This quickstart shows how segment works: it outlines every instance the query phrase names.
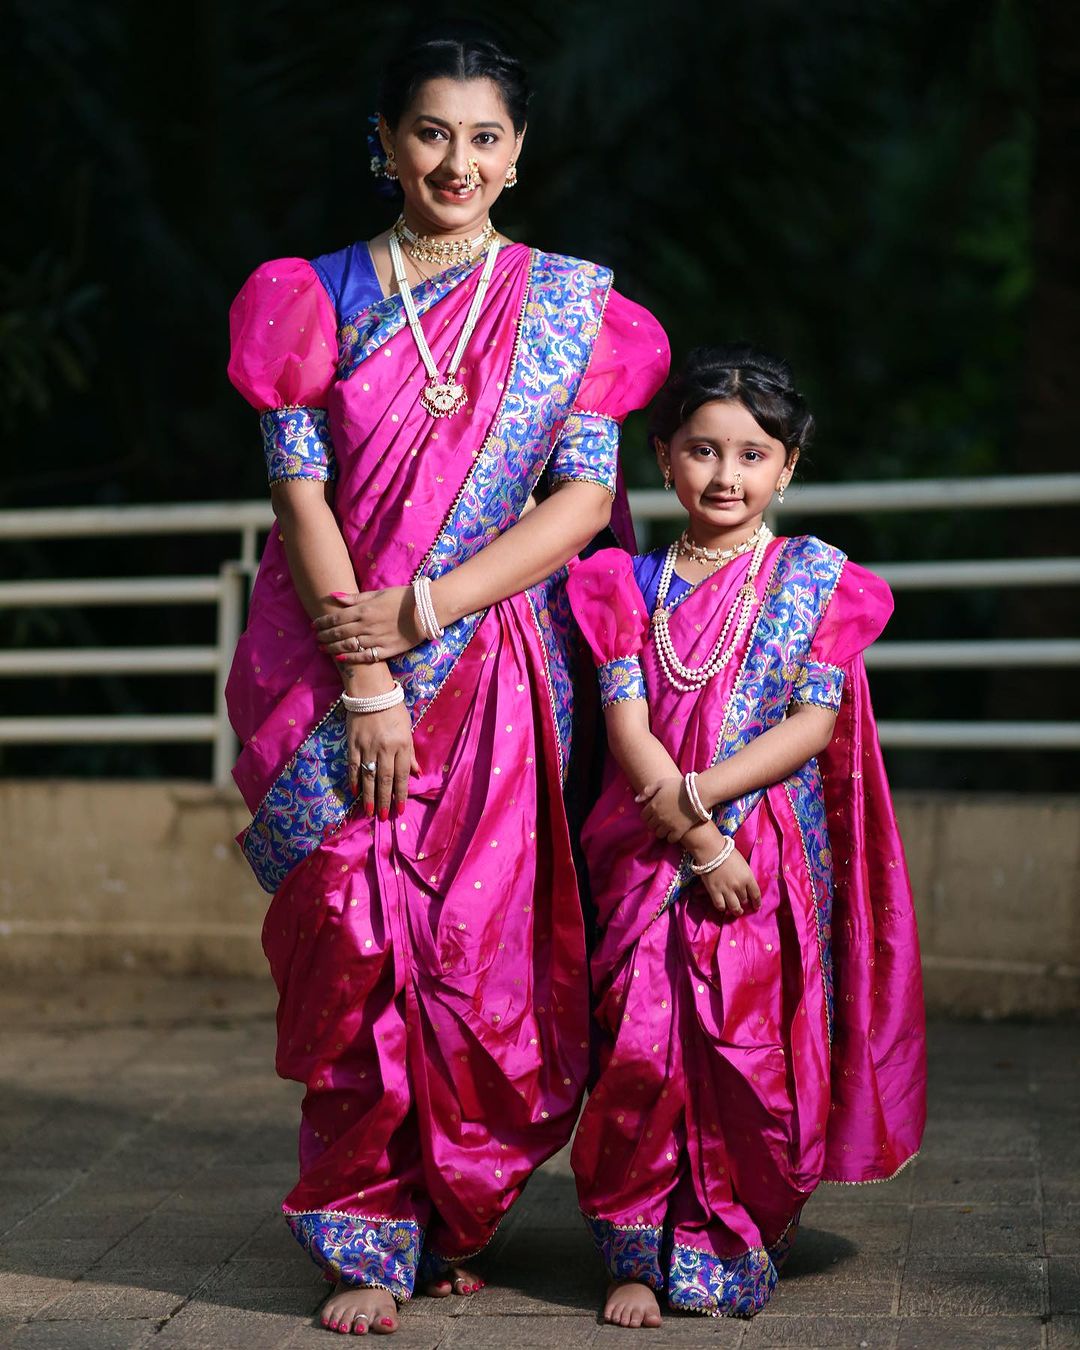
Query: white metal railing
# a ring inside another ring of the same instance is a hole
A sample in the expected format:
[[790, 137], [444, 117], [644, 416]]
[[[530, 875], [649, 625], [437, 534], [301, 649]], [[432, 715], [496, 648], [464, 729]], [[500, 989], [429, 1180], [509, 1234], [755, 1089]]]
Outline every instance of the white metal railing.
[[[258, 538], [270, 529], [274, 518], [267, 501], [0, 512], [0, 540], [222, 534], [229, 555], [216, 575], [0, 582], [0, 608], [210, 604], [216, 607], [216, 641], [211, 645], [79, 649], [79, 671], [100, 675], [210, 673], [215, 676], [214, 713], [100, 717], [62, 716], [0, 718], [0, 744], [202, 742], [212, 744], [214, 783], [225, 783], [236, 749], [224, 706], [225, 680], [243, 621], [247, 586], [256, 570]], [[954, 480], [806, 485], [792, 489], [770, 516], [823, 516], [855, 513], [1060, 506], [1080, 503], [1080, 473]], [[1050, 638], [1037, 640], [877, 642], [867, 656], [875, 669], [936, 669], [1080, 666], [1080, 639]], [[1080, 586], [1080, 557], [869, 563], [896, 590]], [[882, 743], [897, 748], [1026, 749], [1080, 749], [1080, 721], [891, 721], [879, 724]], [[0, 678], [60, 675], [70, 671], [71, 651], [27, 650], [0, 654]], [[630, 493], [632, 511], [643, 535], [653, 522], [675, 521], [683, 511], [672, 494], [654, 490]]]

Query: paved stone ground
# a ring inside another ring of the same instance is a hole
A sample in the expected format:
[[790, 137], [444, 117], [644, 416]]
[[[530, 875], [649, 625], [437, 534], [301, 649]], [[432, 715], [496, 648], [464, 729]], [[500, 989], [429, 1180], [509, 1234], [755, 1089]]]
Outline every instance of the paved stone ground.
[[[273, 1018], [268, 983], [233, 981], [170, 981], [128, 976], [64, 979], [0, 992], [0, 1346], [94, 1349], [138, 1347], [324, 1347], [331, 1342], [312, 1319], [324, 1286], [275, 1213], [293, 1172], [297, 1088], [272, 1076]], [[474, 1299], [419, 1300], [407, 1309], [397, 1349], [594, 1347], [853, 1347], [898, 1350], [1080, 1346], [1080, 1096], [1075, 1025], [941, 1024], [933, 1027], [931, 1121], [922, 1158], [889, 1184], [824, 1188], [811, 1203], [784, 1279], [769, 1309], [751, 1324], [668, 1315], [660, 1331], [622, 1332], [597, 1323], [603, 1280], [578, 1217], [566, 1158], [556, 1159], [536, 1177], [481, 1264], [489, 1287]]]

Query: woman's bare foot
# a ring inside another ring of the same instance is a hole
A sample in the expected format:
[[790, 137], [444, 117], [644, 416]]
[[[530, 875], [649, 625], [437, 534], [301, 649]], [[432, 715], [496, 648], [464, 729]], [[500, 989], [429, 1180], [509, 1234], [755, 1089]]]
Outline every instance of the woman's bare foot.
[[603, 1314], [606, 1323], [629, 1328], [655, 1328], [661, 1326], [661, 1315], [655, 1294], [649, 1286], [635, 1281], [612, 1282], [608, 1289]]
[[451, 1267], [443, 1277], [428, 1282], [424, 1287], [424, 1292], [430, 1296], [439, 1298], [448, 1296], [452, 1293], [459, 1295], [470, 1295], [485, 1287], [485, 1281], [474, 1273], [463, 1267]]
[[355, 1286], [339, 1283], [321, 1309], [320, 1320], [326, 1329], [345, 1334], [365, 1334], [370, 1331], [375, 1334], [387, 1334], [398, 1330], [398, 1322], [396, 1304], [391, 1294], [385, 1289]]

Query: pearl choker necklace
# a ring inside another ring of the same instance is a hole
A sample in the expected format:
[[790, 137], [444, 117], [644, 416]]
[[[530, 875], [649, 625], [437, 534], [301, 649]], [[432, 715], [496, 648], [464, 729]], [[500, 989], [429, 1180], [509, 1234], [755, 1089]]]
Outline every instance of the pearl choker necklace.
[[752, 551], [765, 527], [763, 523], [753, 534], [741, 543], [727, 549], [711, 549], [696, 543], [690, 538], [688, 532], [684, 530], [678, 542], [678, 550], [681, 555], [702, 563], [706, 562], [721, 565], [746, 552]]
[[417, 261], [435, 263], [443, 267], [469, 261], [485, 246], [490, 246], [497, 234], [489, 218], [481, 233], [473, 239], [445, 239], [434, 236], [419, 236], [407, 226], [403, 217], [399, 217], [392, 230], [392, 236], [407, 245], [411, 254]]

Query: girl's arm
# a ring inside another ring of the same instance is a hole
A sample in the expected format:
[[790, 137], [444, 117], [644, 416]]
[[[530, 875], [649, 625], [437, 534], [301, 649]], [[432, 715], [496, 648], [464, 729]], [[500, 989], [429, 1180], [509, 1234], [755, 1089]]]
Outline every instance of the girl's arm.
[[[759, 736], [726, 760], [697, 774], [697, 789], [704, 805], [709, 809], [753, 791], [782, 781], [829, 745], [835, 726], [835, 712], [817, 705], [797, 703], [791, 705], [784, 721]], [[644, 804], [642, 813], [645, 824], [659, 836], [676, 843], [697, 820], [686, 794], [681, 777], [655, 775], [643, 785], [636, 799]]]
[[[648, 704], [642, 699], [633, 699], [610, 703], [604, 710], [609, 748], [635, 791], [657, 778], [681, 780], [678, 767], [665, 747], [650, 731]], [[737, 851], [733, 851], [725, 863], [714, 871], [700, 878], [715, 908], [736, 916], [759, 908], [760, 891], [747, 863]], [[725, 838], [714, 824], [695, 821], [682, 834], [679, 841], [699, 866], [719, 854]]]
[[[583, 549], [610, 520], [612, 498], [607, 490], [594, 482], [580, 481], [561, 484], [546, 500], [525, 511], [518, 521], [469, 559], [431, 584], [431, 596], [435, 613], [442, 627], [514, 595], [545, 579]], [[349, 596], [345, 607], [316, 621], [317, 634], [326, 651], [344, 664], [362, 664], [370, 658], [355, 651], [354, 636], [364, 648], [378, 647], [381, 657], [397, 656], [422, 640], [416, 620], [412, 588], [405, 586]]]
[[815, 704], [795, 703], [790, 706], [783, 721], [756, 738], [725, 761], [698, 774], [697, 785], [704, 804], [710, 809], [756, 789], [766, 787], [782, 781], [823, 751], [830, 743], [836, 724], [836, 712]]

